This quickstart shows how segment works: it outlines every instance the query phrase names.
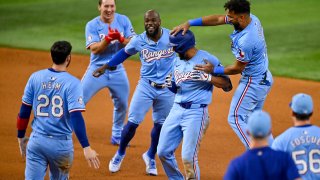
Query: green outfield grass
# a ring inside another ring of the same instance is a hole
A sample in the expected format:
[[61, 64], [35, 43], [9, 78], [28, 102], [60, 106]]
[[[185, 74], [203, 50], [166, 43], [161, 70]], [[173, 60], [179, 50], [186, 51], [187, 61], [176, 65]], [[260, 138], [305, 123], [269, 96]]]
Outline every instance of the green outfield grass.
[[[320, 81], [320, 35], [319, 37], [320, 23], [319, 12], [320, 0], [251, 0], [252, 4], [252, 13], [259, 17], [263, 25], [268, 47], [268, 52], [270, 63], [270, 69], [274, 75], [313, 80]], [[98, 0], [0, 0], [0, 46], [31, 49], [48, 50], [53, 41], [64, 39], [72, 42], [75, 53], [90, 54], [85, 49], [85, 43], [84, 30], [86, 22], [98, 15], [97, 6]], [[144, 31], [143, 22], [143, 16], [145, 11], [149, 9], [155, 9], [160, 12], [162, 20], [162, 25], [170, 29], [190, 18], [193, 18], [214, 13], [225, 14], [223, 7], [225, 0], [201, 0], [197, 1], [177, 0], [117, 0], [117, 12], [127, 15], [131, 20], [136, 32], [140, 33]], [[231, 53], [229, 35], [232, 31], [232, 26], [224, 26], [216, 27], [193, 27], [192, 29], [196, 35], [197, 47], [208, 51], [214, 54], [226, 65], [233, 63], [234, 59]]]

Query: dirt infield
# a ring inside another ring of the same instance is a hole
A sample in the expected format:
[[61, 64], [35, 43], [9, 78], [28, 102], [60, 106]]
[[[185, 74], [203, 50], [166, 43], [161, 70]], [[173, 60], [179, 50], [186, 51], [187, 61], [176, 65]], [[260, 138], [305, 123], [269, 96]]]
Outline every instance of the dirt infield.
[[[100, 154], [101, 167], [98, 171], [88, 167], [83, 155], [82, 149], [75, 137], [75, 160], [70, 175], [70, 179], [167, 179], [159, 161], [157, 165], [159, 172], [159, 176], [155, 177], [150, 177], [145, 175], [145, 166], [141, 156], [148, 148], [150, 141], [150, 133], [152, 124], [150, 111], [147, 115], [144, 122], [140, 125], [123, 162], [121, 171], [115, 174], [108, 173], [108, 164], [115, 152], [117, 148], [109, 143], [109, 139], [111, 134], [111, 128], [113, 107], [112, 102], [109, 96], [109, 92], [105, 89], [97, 94], [87, 105], [87, 109], [84, 115], [86, 122], [88, 137], [93, 148]], [[0, 129], [0, 179], [23, 179], [24, 175], [25, 161], [20, 157], [16, 135], [16, 117], [20, 107], [24, 87], [30, 75], [35, 71], [52, 66], [51, 65], [50, 53], [46, 52], [0, 48], [0, 68], [1, 66], [0, 78], [1, 108], [0, 119], [1, 124]], [[227, 123], [227, 116], [230, 102], [234, 91], [230, 93], [225, 93], [219, 89], [215, 89], [213, 97], [213, 102], [209, 107], [211, 122], [207, 133], [202, 142], [199, 155], [199, 161], [201, 172], [201, 179], [221, 179], [230, 160], [244, 151], [243, 146]], [[282, 78], [275, 78], [275, 83], [267, 99], [264, 109], [271, 114], [273, 121], [273, 133], [275, 136], [291, 126], [290, 110], [288, 106], [291, 98], [295, 93], [304, 92], [312, 95], [314, 99], [315, 109], [313, 120], [314, 124], [320, 125], [319, 111], [320, 109], [320, 83], [316, 82]], [[72, 60], [69, 72], [80, 79], [84, 73], [89, 61], [89, 57], [80, 55], [72, 55]], [[130, 61], [126, 61], [125, 65], [130, 81], [130, 97], [131, 97], [139, 78], [140, 62]], [[176, 152], [176, 156], [179, 164], [180, 169], [182, 169], [180, 147]], [[232, 81], [235, 87], [237, 87], [239, 76], [232, 77]], [[27, 135], [30, 133], [30, 122]]]

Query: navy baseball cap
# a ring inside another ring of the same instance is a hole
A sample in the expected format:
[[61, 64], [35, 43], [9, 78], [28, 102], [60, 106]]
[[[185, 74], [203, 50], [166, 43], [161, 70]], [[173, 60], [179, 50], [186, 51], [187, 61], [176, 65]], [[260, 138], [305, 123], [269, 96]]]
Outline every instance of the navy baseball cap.
[[299, 93], [299, 94], [294, 95], [290, 104], [292, 111], [298, 114], [309, 114], [313, 112], [313, 104], [312, 97], [309, 95], [303, 93]]
[[249, 116], [248, 121], [248, 130], [250, 134], [254, 137], [267, 137], [269, 134], [271, 130], [271, 120], [270, 116], [267, 112], [260, 110], [256, 110], [258, 111], [255, 111]]

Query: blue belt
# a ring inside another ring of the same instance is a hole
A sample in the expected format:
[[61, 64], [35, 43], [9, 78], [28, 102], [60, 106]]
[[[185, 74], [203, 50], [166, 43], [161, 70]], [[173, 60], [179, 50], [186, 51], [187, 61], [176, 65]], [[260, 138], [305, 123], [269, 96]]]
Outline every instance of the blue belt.
[[72, 139], [72, 135], [64, 135], [54, 136], [47, 134], [40, 133], [36, 132], [32, 132], [34, 136], [35, 135], [41, 135], [39, 136], [45, 137], [50, 139], [63, 140], [70, 140]]
[[208, 105], [206, 104], [194, 104], [191, 102], [188, 102], [184, 103], [178, 103], [180, 106], [186, 109], [201, 108], [205, 107]]

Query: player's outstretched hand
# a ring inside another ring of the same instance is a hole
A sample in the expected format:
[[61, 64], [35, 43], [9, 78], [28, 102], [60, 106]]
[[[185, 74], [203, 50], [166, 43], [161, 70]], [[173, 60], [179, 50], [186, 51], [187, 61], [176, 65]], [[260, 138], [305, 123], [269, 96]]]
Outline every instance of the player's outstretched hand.
[[175, 27], [171, 30], [170, 34], [174, 36], [179, 32], [182, 30], [183, 30], [182, 35], [184, 35], [186, 31], [190, 28], [190, 25], [188, 21], [186, 21], [186, 22]]
[[171, 88], [172, 86], [172, 73], [170, 73], [166, 76], [165, 80], [165, 84], [167, 88], [168, 87]]
[[107, 66], [106, 64], [98, 68], [94, 71], [92, 75], [95, 77], [98, 77], [105, 73], [105, 70], [108, 69], [108, 64]]
[[22, 138], [18, 138], [18, 141], [20, 153], [22, 157], [25, 157], [26, 155], [26, 149], [27, 143], [29, 139], [28, 137], [24, 137]]
[[95, 150], [91, 149], [91, 147], [89, 146], [87, 147], [86, 147], [83, 149], [85, 158], [87, 160], [89, 167], [93, 167], [92, 166], [96, 169], [98, 169], [100, 165], [100, 162], [97, 156], [98, 156], [98, 155]]
[[202, 71], [208, 74], [211, 74], [213, 71], [214, 65], [209, 62], [208, 60], [204, 59], [205, 64], [199, 64], [195, 65], [194, 69], [197, 70]]

